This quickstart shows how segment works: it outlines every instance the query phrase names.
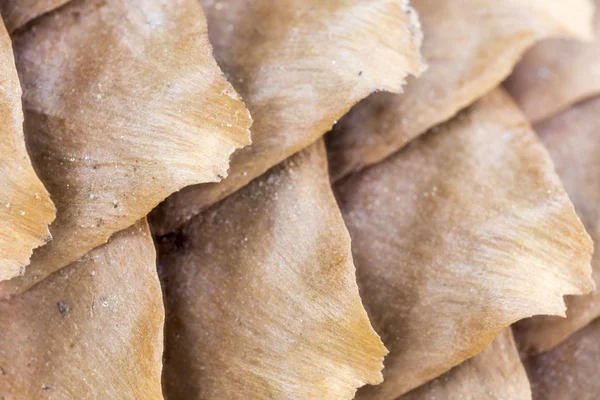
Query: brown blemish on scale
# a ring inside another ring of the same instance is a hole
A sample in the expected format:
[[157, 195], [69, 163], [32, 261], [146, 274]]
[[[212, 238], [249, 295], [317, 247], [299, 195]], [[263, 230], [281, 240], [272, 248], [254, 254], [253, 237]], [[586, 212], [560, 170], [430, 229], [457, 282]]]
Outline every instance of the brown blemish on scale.
[[64, 317], [68, 315], [70, 311], [70, 306], [68, 303], [59, 301], [57, 304], [58, 310], [61, 316]]

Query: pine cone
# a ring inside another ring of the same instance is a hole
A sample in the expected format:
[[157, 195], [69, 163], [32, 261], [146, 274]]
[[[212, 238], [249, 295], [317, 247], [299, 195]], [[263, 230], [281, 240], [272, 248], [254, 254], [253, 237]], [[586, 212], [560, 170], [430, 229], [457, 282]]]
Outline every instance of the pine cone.
[[369, 0], [4, 0], [0, 8], [0, 117], [0, 399], [201, 399], [537, 400], [596, 399], [600, 394], [600, 293], [593, 282], [600, 279], [600, 263], [592, 248], [600, 239], [600, 58], [600, 0]]

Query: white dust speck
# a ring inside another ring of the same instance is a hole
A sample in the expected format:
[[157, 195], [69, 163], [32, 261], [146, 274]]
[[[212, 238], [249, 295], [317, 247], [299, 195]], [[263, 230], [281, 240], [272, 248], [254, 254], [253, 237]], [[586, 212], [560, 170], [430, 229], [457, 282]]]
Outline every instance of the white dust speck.
[[542, 67], [538, 69], [537, 74], [540, 79], [544, 80], [548, 80], [552, 78], [553, 76], [553, 72], [549, 69], [545, 67]]

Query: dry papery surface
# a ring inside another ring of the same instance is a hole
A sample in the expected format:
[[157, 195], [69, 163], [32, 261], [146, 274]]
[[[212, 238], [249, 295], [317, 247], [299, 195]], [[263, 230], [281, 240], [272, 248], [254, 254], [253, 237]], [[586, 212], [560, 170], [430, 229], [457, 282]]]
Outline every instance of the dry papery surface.
[[420, 16], [424, 33], [422, 53], [429, 69], [418, 78], [410, 78], [403, 94], [376, 93], [358, 105], [335, 126], [329, 138], [328, 146], [332, 179], [336, 181], [350, 173], [381, 161], [398, 150], [415, 137], [449, 118], [497, 86], [510, 72], [524, 52], [537, 40], [551, 36], [560, 36], [579, 39], [590, 38], [592, 34], [591, 21], [594, 8], [590, 0], [565, 1], [561, 0], [470, 0], [458, 1], [436, 0], [412, 0]]
[[538, 123], [568, 108], [577, 102], [600, 94], [600, 0], [596, 0], [596, 10], [594, 25], [594, 35], [595, 39], [591, 42], [582, 42], [565, 39], [558, 39], [544, 40], [528, 51], [516, 67], [510, 78], [506, 83], [507, 88], [528, 117], [531, 123]]
[[524, 361], [532, 386], [533, 400], [563, 400], [567, 399], [582, 400], [596, 400], [600, 391], [600, 375], [598, 366], [600, 365], [600, 320], [599, 318], [585, 328], [573, 335], [560, 345], [550, 351], [528, 359]]
[[0, 7], [0, 13], [6, 25], [8, 32], [12, 33], [36, 18], [65, 4], [72, 0], [2, 0]]
[[34, 24], [14, 37], [17, 67], [24, 90], [25, 132], [28, 148], [35, 167], [58, 209], [57, 220], [49, 227], [54, 240], [36, 251], [24, 276], [0, 284], [0, 297], [24, 291], [38, 281], [104, 243], [113, 233], [131, 226], [171, 193], [189, 184], [220, 180], [227, 172], [229, 155], [237, 148], [249, 143], [250, 117], [241, 100], [226, 80], [212, 56], [202, 9], [195, 0], [177, 0], [166, 3], [151, 0], [107, 1], [76, 0], [37, 20]]
[[578, 218], [554, 170], [549, 155], [510, 97], [500, 89], [486, 96], [451, 121], [432, 130], [383, 162], [351, 176], [336, 186], [341, 209], [352, 238], [352, 246], [361, 296], [374, 327], [391, 353], [385, 359], [384, 384], [360, 389], [356, 398], [390, 400], [432, 379], [484, 349], [502, 330], [516, 321], [537, 314], [565, 315], [563, 295], [587, 293], [594, 289], [590, 265], [592, 242]]
[[402, 396], [396, 400], [497, 400], [501, 399], [510, 400], [531, 400], [532, 396], [529, 381], [512, 336], [510, 328], [507, 328], [485, 349], [481, 353], [453, 368], [449, 372]]
[[[579, 104], [547, 121], [535, 126], [536, 131], [549, 151], [557, 171], [571, 200], [575, 204], [575, 209], [597, 246], [600, 234], [600, 122], [597, 118], [600, 114], [600, 97]], [[567, 318], [539, 316], [518, 323], [515, 330], [521, 349], [527, 352], [539, 352], [551, 349], [576, 331], [600, 316], [600, 293], [598, 289], [592, 293], [584, 296], [571, 296], [566, 298], [567, 310]], [[600, 282], [600, 256], [596, 250], [592, 259], [593, 277], [596, 282]]]
[[371, 326], [359, 296], [350, 250], [350, 239], [330, 188], [323, 142], [319, 141], [274, 168], [239, 191], [190, 220], [179, 232], [159, 239], [159, 267], [166, 297], [166, 349], [163, 379], [166, 399], [352, 399], [357, 388], [367, 383], [380, 384], [383, 357], [387, 352]]
[[202, 0], [209, 23], [209, 34], [215, 49], [215, 57], [234, 86], [244, 98], [253, 116], [252, 145], [233, 155], [228, 178], [218, 184], [207, 184], [185, 188], [171, 197], [155, 212], [150, 221], [154, 231], [163, 234], [170, 232], [203, 209], [242, 187], [271, 167], [312, 143], [323, 134], [357, 102], [376, 90], [399, 91], [407, 75], [420, 73], [423, 68], [419, 51], [421, 35], [417, 17], [407, 1], [379, 0], [364, 2], [352, 0], [292, 0], [222, 1]]
[[26, 150], [23, 132], [23, 114], [21, 102], [21, 90], [13, 56], [10, 38], [0, 19], [0, 155], [0, 226], [0, 281], [9, 279], [20, 274], [28, 263], [33, 249], [51, 239], [48, 225], [55, 219], [55, 209], [47, 191], [36, 175]]
[[0, 399], [162, 399], [160, 380], [162, 365], [164, 312], [160, 285], [156, 272], [155, 248], [146, 223], [142, 221], [127, 230], [116, 234], [107, 244], [94, 250], [76, 262], [57, 272], [25, 293], [8, 300], [0, 300]]

